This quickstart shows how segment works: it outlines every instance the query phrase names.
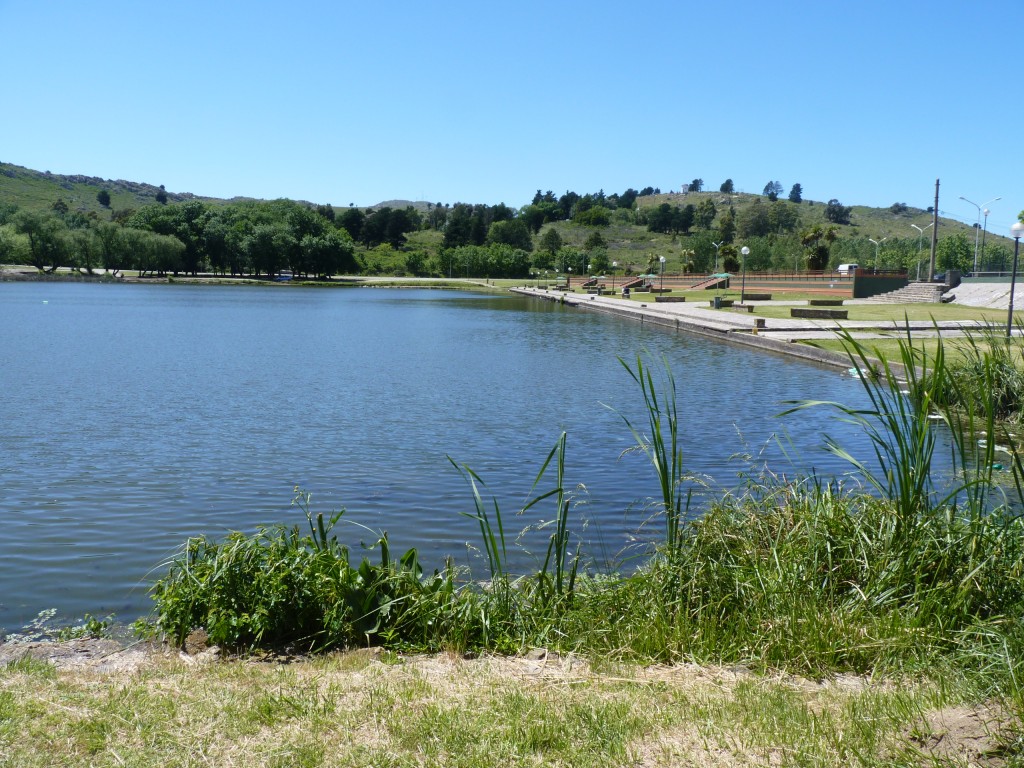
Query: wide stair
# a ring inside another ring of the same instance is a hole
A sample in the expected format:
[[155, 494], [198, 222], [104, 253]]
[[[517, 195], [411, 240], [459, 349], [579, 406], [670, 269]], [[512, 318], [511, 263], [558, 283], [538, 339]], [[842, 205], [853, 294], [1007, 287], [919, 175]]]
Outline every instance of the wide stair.
[[942, 283], [912, 282], [903, 288], [868, 298], [864, 301], [876, 303], [902, 304], [909, 303], [939, 303], [943, 301], [943, 295], [950, 290], [948, 286]]
[[729, 276], [723, 277], [713, 276], [690, 286], [688, 290], [701, 290], [724, 289], [729, 288]]

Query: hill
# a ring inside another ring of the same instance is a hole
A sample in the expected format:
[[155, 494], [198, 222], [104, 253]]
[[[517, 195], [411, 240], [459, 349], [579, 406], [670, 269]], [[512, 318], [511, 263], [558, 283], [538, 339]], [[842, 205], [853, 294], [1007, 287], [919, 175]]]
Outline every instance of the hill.
[[[716, 231], [723, 212], [731, 207], [738, 222], [749, 216], [752, 207], [771, 205], [763, 194], [708, 192], [654, 194], [636, 198], [637, 209], [615, 209], [608, 226], [590, 227], [563, 220], [545, 224], [539, 235], [550, 229], [556, 229], [563, 244], [578, 250], [591, 250], [585, 246], [595, 231], [599, 231], [606, 244], [608, 268], [616, 261], [619, 269], [645, 270], [664, 257], [667, 271], [687, 269], [685, 251], [695, 249], [698, 257], [691, 259], [690, 269], [704, 269], [714, 258], [710, 241], [721, 240]], [[16, 204], [21, 209], [50, 212], [57, 201], [63, 201], [69, 211], [109, 220], [115, 212], [136, 209], [158, 202], [163, 195], [168, 203], [197, 200], [214, 207], [252, 198], [223, 199], [167, 190], [151, 183], [107, 179], [84, 175], [60, 175], [0, 162], [0, 204]], [[920, 250], [929, 250], [932, 214], [923, 209], [898, 205], [886, 208], [850, 205], [849, 223], [836, 225], [837, 246], [833, 248], [833, 261], [872, 263], [877, 255], [872, 241], [883, 242], [881, 263], [909, 263]], [[646, 215], [662, 204], [682, 208], [713, 202], [718, 213], [711, 231], [693, 228], [690, 236], [648, 231]], [[818, 225], [826, 228], [832, 224], [826, 217], [827, 203], [810, 199], [795, 204], [780, 199], [792, 214], [789, 241], [798, 240], [795, 234]], [[409, 234], [406, 250], [417, 250], [429, 256], [437, 256], [441, 243], [440, 233], [431, 229]], [[960, 233], [970, 241], [972, 255], [975, 236], [974, 227], [949, 218], [939, 217], [940, 238]], [[423, 215], [435, 205], [429, 202], [392, 199], [362, 209], [368, 213], [386, 207], [398, 210], [411, 208]], [[770, 268], [781, 269], [783, 264], [799, 260], [800, 242], [790, 242], [785, 249], [773, 246]], [[1012, 251], [1013, 240], [992, 232], [985, 233], [990, 249], [999, 246]], [[404, 266], [404, 257], [397, 251], [393, 257], [383, 258], [385, 271]], [[904, 249], [901, 256], [885, 253], [891, 248]], [[100, 203], [104, 193], [109, 196], [108, 204]], [[763, 261], [753, 269], [770, 267]], [[539, 237], [534, 237], [534, 248], [539, 247]], [[764, 244], [755, 249], [763, 255]]]

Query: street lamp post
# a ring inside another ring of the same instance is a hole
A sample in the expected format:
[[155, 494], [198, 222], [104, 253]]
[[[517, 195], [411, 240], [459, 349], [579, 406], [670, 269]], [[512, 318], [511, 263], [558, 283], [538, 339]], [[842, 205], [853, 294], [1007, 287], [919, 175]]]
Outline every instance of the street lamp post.
[[881, 243], [888, 239], [887, 237], [883, 237], [882, 239], [877, 241], [871, 238], [868, 238], [870, 242], [874, 243], [876, 248], [876, 255], [874, 267], [876, 274], [878, 270], [879, 252], [879, 247]]
[[742, 256], [742, 267], [741, 290], [740, 302], [745, 301], [745, 260], [750, 251], [749, 247], [743, 246], [740, 251]]
[[1000, 200], [1001, 197], [994, 198], [980, 205], [971, 201], [961, 195], [959, 199], [961, 199], [976, 207], [978, 211], [978, 218], [976, 228], [976, 237], [973, 272], [977, 272], [978, 266], [978, 255], [979, 233], [981, 225], [982, 208], [990, 203]]
[[987, 231], [987, 220], [990, 210], [986, 208], [983, 212], [984, 216], [984, 223], [982, 232], [981, 247], [981, 253], [980, 260], [983, 267], [985, 266], [984, 252], [985, 250], [985, 243]]
[[612, 291], [614, 295], [615, 289], [615, 272], [618, 266], [617, 261], [612, 261]]
[[723, 241], [719, 242], [712, 242], [712, 245], [716, 248], [715, 268], [714, 272], [719, 273], [718, 263], [719, 261], [719, 252], [720, 246], [725, 242]]
[[1007, 321], [1006, 334], [1007, 339], [1011, 338], [1015, 283], [1018, 260], [1020, 238], [1024, 235], [1024, 223], [1018, 221], [1011, 226], [1011, 234], [1014, 239], [1015, 243], [1013, 263], [1011, 277], [1011, 285], [1009, 297], [1009, 305]]
[[922, 246], [923, 231], [933, 226], [933, 223], [930, 223], [923, 228], [915, 224], [910, 225], [919, 232], [919, 244], [917, 262], [917, 273], [916, 280], [920, 282], [920, 271], [921, 261], [920, 254]]
[[666, 257], [662, 256], [660, 258], [661, 275], [660, 280], [660, 288], [659, 293], [664, 293], [664, 274], [666, 261]]

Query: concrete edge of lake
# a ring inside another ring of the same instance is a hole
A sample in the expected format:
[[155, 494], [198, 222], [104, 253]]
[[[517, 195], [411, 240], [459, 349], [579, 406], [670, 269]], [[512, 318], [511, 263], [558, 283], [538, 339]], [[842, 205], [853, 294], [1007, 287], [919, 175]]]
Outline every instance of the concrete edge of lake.
[[[514, 293], [550, 301], [585, 310], [610, 314], [669, 330], [694, 334], [728, 343], [783, 355], [831, 367], [847, 369], [851, 368], [851, 359], [846, 354], [818, 348], [790, 338], [792, 334], [822, 338], [835, 338], [844, 327], [857, 337], [856, 329], [833, 322], [789, 320], [772, 322], [788, 332], [785, 338], [773, 338], [771, 330], [757, 327], [753, 315], [736, 313], [734, 318], [724, 312], [684, 302], [659, 306], [603, 296], [574, 294], [527, 287], [509, 289]], [[902, 365], [889, 363], [895, 374], [903, 375]]]

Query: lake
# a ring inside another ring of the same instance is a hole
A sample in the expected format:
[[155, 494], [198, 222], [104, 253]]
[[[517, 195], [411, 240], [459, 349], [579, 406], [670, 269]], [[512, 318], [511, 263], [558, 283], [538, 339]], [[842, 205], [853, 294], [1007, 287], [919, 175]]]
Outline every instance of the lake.
[[[779, 419], [784, 401], [808, 398], [863, 403], [861, 383], [838, 371], [529, 298], [424, 289], [264, 287], [58, 283], [0, 283], [0, 376], [4, 405], [0, 431], [0, 628], [18, 629], [44, 609], [55, 608], [67, 621], [89, 613], [129, 621], [149, 611], [147, 584], [186, 538], [280, 522], [305, 524], [302, 512], [291, 504], [295, 486], [313, 493], [313, 511], [348, 510], [337, 533], [356, 548], [386, 529], [395, 549], [417, 546], [427, 564], [439, 566], [446, 554], [484, 574], [473, 546], [477, 540], [469, 488], [446, 457], [471, 466], [497, 498], [513, 533], [553, 514], [544, 504], [516, 519], [541, 464], [563, 430], [568, 433], [567, 479], [577, 495], [580, 533], [600, 563], [620, 563], [630, 543], [657, 535], [657, 524], [640, 531], [658, 489], [653, 472], [640, 454], [624, 452], [634, 443], [618, 412], [643, 425], [639, 391], [618, 360], [668, 360], [677, 380], [687, 470], [728, 489], [768, 466], [776, 473], [834, 475], [849, 469], [822, 449], [824, 431], [862, 454], [868, 449], [862, 435], [823, 409]], [[527, 548], [543, 545], [543, 533], [526, 536]], [[531, 555], [520, 553], [516, 562], [528, 567]]]

